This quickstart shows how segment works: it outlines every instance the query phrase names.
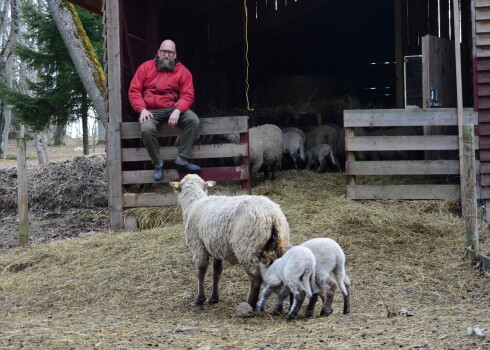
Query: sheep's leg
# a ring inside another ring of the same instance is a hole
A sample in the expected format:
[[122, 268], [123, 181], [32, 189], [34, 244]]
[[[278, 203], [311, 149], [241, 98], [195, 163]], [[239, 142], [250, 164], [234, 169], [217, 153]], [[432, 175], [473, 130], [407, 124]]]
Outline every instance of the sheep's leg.
[[282, 315], [283, 312], [284, 302], [288, 295], [292, 298], [292, 293], [289, 293], [289, 289], [283, 286], [279, 293], [278, 292], [276, 307], [275, 305], [274, 313], [278, 315]]
[[248, 300], [249, 305], [254, 309], [256, 308], [257, 302], [259, 298], [260, 288], [262, 282], [262, 278], [260, 274], [256, 274], [248, 273], [251, 282]]
[[196, 301], [196, 305], [203, 305], [206, 299], [205, 295], [204, 286], [204, 281], [207, 268], [207, 261], [205, 264], [198, 267], [198, 296]]
[[287, 321], [289, 321], [297, 318], [299, 311], [301, 307], [304, 302], [306, 296], [306, 292], [303, 290], [298, 293], [294, 293], [295, 295], [294, 301], [291, 310], [288, 314], [286, 318]]
[[264, 312], [266, 306], [268, 301], [271, 296], [273, 292], [272, 289], [268, 286], [263, 289], [261, 298], [256, 308], [254, 308], [256, 311], [256, 315], [259, 315]]
[[213, 266], [213, 281], [212, 296], [209, 301], [209, 304], [214, 304], [219, 302], [219, 283], [222, 271], [222, 260], [216, 259], [214, 259]]
[[347, 295], [343, 295], [344, 306], [343, 313], [346, 314], [350, 313], [350, 286], [346, 284], [345, 285], [346, 289], [348, 294]]
[[328, 283], [328, 289], [326, 294], [326, 298], [325, 296], [322, 297], [323, 305], [320, 315], [320, 316], [325, 317], [330, 315], [334, 312], [332, 307], [336, 286], [334, 282], [329, 280]]
[[312, 317], [314, 313], [315, 305], [318, 299], [319, 293], [314, 293], [309, 300], [309, 302], [306, 309], [305, 316], [306, 317]]

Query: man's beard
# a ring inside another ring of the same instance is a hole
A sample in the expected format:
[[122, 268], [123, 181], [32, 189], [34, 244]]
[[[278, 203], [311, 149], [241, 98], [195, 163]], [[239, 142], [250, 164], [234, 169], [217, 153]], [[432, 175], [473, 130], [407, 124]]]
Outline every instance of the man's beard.
[[170, 60], [160, 59], [158, 56], [157, 58], [157, 62], [158, 70], [161, 72], [168, 71], [173, 72], [175, 68], [175, 60]]

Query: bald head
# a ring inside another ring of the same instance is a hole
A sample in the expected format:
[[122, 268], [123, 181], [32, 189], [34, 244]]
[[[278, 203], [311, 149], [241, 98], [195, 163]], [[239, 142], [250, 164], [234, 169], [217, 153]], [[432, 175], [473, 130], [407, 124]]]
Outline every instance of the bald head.
[[176, 51], [176, 46], [174, 42], [172, 40], [168, 39], [162, 42], [160, 46], [160, 50], [165, 50]]
[[175, 67], [175, 61], [177, 56], [175, 43], [171, 40], [167, 39], [162, 42], [158, 51], [158, 55], [157, 59], [158, 69], [161, 71], [173, 71]]

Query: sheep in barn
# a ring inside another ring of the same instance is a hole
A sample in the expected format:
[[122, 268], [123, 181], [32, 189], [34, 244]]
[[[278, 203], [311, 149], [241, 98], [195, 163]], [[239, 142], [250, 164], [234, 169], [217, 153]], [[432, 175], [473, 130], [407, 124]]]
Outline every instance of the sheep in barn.
[[[265, 124], [260, 126], [249, 128], [249, 150], [252, 181], [252, 186], [255, 185], [258, 172], [262, 168], [264, 171], [265, 178], [269, 178], [271, 172], [271, 179], [275, 180], [275, 173], [280, 164], [282, 156], [282, 133], [280, 128], [272, 124]], [[227, 141], [237, 143], [239, 139], [239, 134], [229, 134], [223, 136]]]
[[305, 146], [308, 150], [318, 145], [323, 144], [328, 144], [332, 149], [335, 155], [337, 151], [337, 137], [338, 137], [336, 128], [330, 125], [320, 125], [315, 128], [307, 133]]
[[310, 299], [313, 295], [312, 288], [316, 293], [315, 274], [315, 268], [316, 262], [315, 257], [311, 250], [305, 247], [295, 246], [290, 249], [281, 257], [272, 262], [267, 256], [261, 255], [259, 265], [264, 285], [261, 297], [256, 309], [256, 314], [259, 315], [265, 310], [267, 303], [273, 293], [277, 294], [277, 303], [275, 309], [276, 313], [281, 314], [283, 309], [283, 303], [290, 292], [294, 298], [287, 316], [287, 320], [291, 320], [296, 318], [303, 303], [306, 296]]
[[259, 296], [261, 281], [262, 281], [258, 264], [258, 254], [265, 253], [279, 257], [283, 255], [289, 243], [289, 226], [285, 216], [278, 205], [264, 196], [247, 195], [235, 196], [208, 196], [207, 189], [215, 185], [215, 181], [205, 181], [197, 175], [188, 174], [179, 182], [169, 182], [172, 187], [178, 195], [178, 201], [182, 209], [185, 230], [186, 242], [192, 254], [194, 263], [198, 269], [198, 296], [195, 304], [201, 305], [205, 302], [204, 281], [210, 256], [214, 259], [213, 266], [213, 284], [212, 295], [208, 303], [213, 304], [219, 301], [218, 285], [222, 270], [223, 259], [232, 264], [241, 264], [250, 278], [250, 289], [248, 302], [254, 309]]
[[286, 168], [286, 164], [288, 163], [288, 160], [292, 159], [294, 165], [294, 169], [303, 168], [306, 160], [304, 148], [304, 140], [300, 134], [296, 132], [292, 131], [282, 131], [282, 148], [283, 156], [282, 169]]
[[336, 285], [341, 289], [344, 302], [344, 306], [343, 313], [346, 314], [350, 312], [350, 294], [349, 290], [350, 284], [350, 280], [345, 271], [345, 255], [342, 249], [338, 243], [332, 239], [328, 238], [314, 238], [303, 243], [299, 246], [310, 249], [313, 253], [316, 259], [316, 271], [315, 269], [316, 287], [319, 291], [313, 294], [309, 301], [306, 311], [306, 317], [311, 317], [314, 312], [315, 305], [319, 295], [323, 303], [320, 316], [329, 316], [333, 311], [332, 305]]
[[288, 132], [292, 132], [296, 133], [301, 136], [304, 144], [306, 141], [306, 135], [303, 130], [300, 129], [295, 127], [286, 127], [288, 128], [283, 128], [282, 131], [283, 133]]
[[328, 157], [331, 163], [337, 168], [341, 171], [340, 166], [334, 155], [332, 148], [327, 144], [321, 144], [314, 147], [307, 151], [306, 156], [307, 154], [307, 164], [306, 168], [309, 169], [315, 168], [317, 172], [323, 172], [327, 170], [326, 167]]

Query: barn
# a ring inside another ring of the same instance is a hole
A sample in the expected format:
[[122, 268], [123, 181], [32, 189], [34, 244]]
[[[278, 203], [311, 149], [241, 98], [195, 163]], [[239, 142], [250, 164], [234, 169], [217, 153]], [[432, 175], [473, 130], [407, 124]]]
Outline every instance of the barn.
[[[217, 132], [216, 125], [226, 124], [228, 129], [219, 132], [241, 132], [242, 149], [229, 149], [229, 155], [243, 155], [248, 132], [243, 119], [226, 119], [226, 123], [216, 123], [213, 117], [229, 114], [247, 116], [249, 126], [269, 122], [282, 126], [307, 126], [330, 123], [357, 125], [348, 118], [358, 119], [359, 114], [343, 112], [346, 110], [369, 110], [369, 120], [377, 120], [380, 126], [404, 125], [405, 120], [418, 120], [426, 129], [425, 135], [438, 140], [436, 120], [456, 120], [459, 110], [464, 110], [464, 117], [474, 124], [475, 146], [479, 154], [477, 177], [480, 187], [479, 198], [488, 199], [490, 194], [485, 188], [490, 182], [490, 96], [489, 87], [490, 53], [490, 2], [483, 0], [462, 1], [455, 6], [453, 0], [253, 0], [236, 1], [226, 0], [200, 1], [72, 0], [75, 4], [102, 15], [105, 26], [105, 67], [107, 75], [109, 123], [108, 152], [111, 224], [113, 228], [122, 226], [122, 208], [137, 206], [155, 206], [171, 203], [173, 199], [151, 194], [123, 193], [122, 188], [128, 184], [152, 182], [149, 170], [134, 167], [135, 160], [145, 160], [134, 137], [134, 123], [137, 117], [128, 103], [127, 92], [131, 78], [139, 64], [153, 57], [161, 41], [168, 37], [176, 42], [179, 58], [193, 73], [197, 99], [193, 108], [201, 117], [211, 117], [207, 136]], [[248, 180], [246, 159], [239, 168], [210, 171], [203, 176], [221, 174], [222, 178], [241, 181], [243, 191], [247, 190]], [[418, 198], [449, 198], [460, 195], [454, 186], [437, 192], [409, 189], [395, 194], [395, 198], [409, 198], [410, 193], [418, 193]], [[459, 171], [457, 159], [403, 166], [403, 170], [420, 168], [421, 175], [435, 174], [441, 166]], [[346, 172], [350, 180], [366, 172], [367, 167], [357, 165], [352, 157]], [[360, 186], [352, 186], [350, 193], [352, 198], [370, 198]], [[457, 132], [444, 149], [457, 149], [461, 134]], [[346, 151], [355, 151], [357, 147], [367, 147], [363, 140], [346, 144]], [[408, 145], [421, 144], [417, 140], [407, 139]], [[455, 37], [461, 44], [457, 51], [454, 43]], [[388, 114], [392, 123], [382, 119]], [[172, 139], [165, 146], [173, 146]]]

